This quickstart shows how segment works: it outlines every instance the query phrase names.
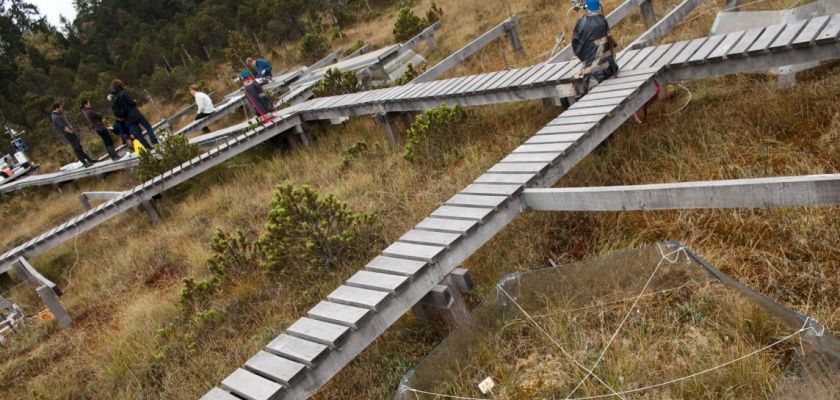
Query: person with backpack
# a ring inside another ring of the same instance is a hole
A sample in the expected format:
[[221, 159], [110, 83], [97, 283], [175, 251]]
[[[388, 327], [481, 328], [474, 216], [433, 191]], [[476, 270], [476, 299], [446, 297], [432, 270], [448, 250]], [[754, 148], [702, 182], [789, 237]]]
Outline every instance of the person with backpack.
[[578, 83], [578, 94], [582, 96], [601, 82], [617, 74], [618, 68], [613, 51], [614, 42], [609, 33], [609, 24], [603, 14], [599, 0], [585, 0], [585, 8], [588, 12], [578, 20], [574, 28], [572, 38], [572, 47], [574, 55], [581, 61], [582, 69], [577, 73]]
[[256, 80], [251, 78], [249, 71], [246, 70], [241, 72], [240, 77], [243, 83], [243, 90], [249, 107], [253, 113], [261, 116], [266, 123], [271, 120], [270, 114], [273, 110], [273, 105], [271, 100], [264, 92], [261, 84]]
[[75, 155], [85, 168], [89, 167], [95, 163], [95, 162], [84, 150], [79, 140], [79, 136], [75, 131], [73, 127], [64, 115], [63, 105], [60, 101], [56, 101], [53, 105], [51, 115], [52, 123], [55, 129], [71, 146]]
[[111, 104], [112, 111], [118, 120], [124, 121], [131, 133], [140, 140], [143, 136], [141, 127], [145, 129], [152, 146], [158, 145], [158, 140], [150, 123], [138, 109], [136, 101], [130, 97], [126, 91], [124, 82], [118, 79], [113, 79], [112, 84], [111, 93], [112, 97]]
[[119, 158], [114, 147], [114, 142], [108, 129], [103, 121], [103, 115], [94, 109], [93, 109], [90, 101], [86, 99], [81, 101], [80, 108], [83, 114], [97, 135], [99, 135], [109, 156], [113, 160], [118, 160]]

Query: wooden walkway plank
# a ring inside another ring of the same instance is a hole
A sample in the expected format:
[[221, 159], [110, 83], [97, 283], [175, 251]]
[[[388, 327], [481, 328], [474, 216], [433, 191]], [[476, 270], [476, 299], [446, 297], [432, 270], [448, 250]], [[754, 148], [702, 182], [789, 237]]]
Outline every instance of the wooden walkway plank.
[[278, 382], [285, 386], [290, 386], [293, 381], [305, 371], [306, 366], [300, 363], [286, 359], [264, 351], [260, 351], [244, 363], [245, 369], [267, 378], [273, 381]]
[[383, 255], [391, 257], [411, 259], [430, 263], [435, 262], [440, 255], [444, 252], [445, 248], [437, 246], [418, 245], [414, 244], [395, 242], [386, 248], [382, 253]]
[[[287, 329], [287, 334], [306, 340], [322, 344], [334, 349], [338, 348], [340, 342], [349, 331], [348, 327], [338, 325], [316, 320], [306, 317], [301, 317]], [[344, 288], [348, 287], [343, 286], [338, 289]]]
[[307, 316], [314, 319], [334, 324], [346, 326], [353, 329], [358, 329], [363, 320], [372, 312], [369, 309], [351, 306], [326, 301], [322, 301], [314, 307], [308, 311]]
[[[445, 205], [438, 208], [431, 213], [430, 216], [438, 218], [444, 218], [484, 222], [495, 210], [482, 208], [445, 206]], [[512, 177], [518, 177], [519, 175], [504, 174], [497, 176]]]
[[438, 232], [419, 230], [413, 229], [402, 236], [399, 240], [401, 242], [416, 244], [438, 246], [444, 247], [448, 249], [463, 237], [461, 234], [448, 232]]
[[311, 368], [315, 366], [328, 351], [328, 347], [325, 345], [285, 334], [281, 334], [267, 345], [266, 344], [265, 350], [273, 354], [281, 356], [301, 363]]
[[563, 153], [524, 153], [520, 154], [511, 154], [505, 157], [501, 162], [553, 162], [563, 155]]
[[498, 195], [511, 196], [522, 189], [522, 185], [499, 185], [477, 184], [470, 184], [459, 193], [466, 194], [489, 195]]
[[[597, 124], [593, 122], [577, 124], [567, 124], [563, 125], [553, 124], [555, 122], [553, 120], [552, 123], [539, 130], [536, 134], [539, 135], [549, 135], [571, 133], [581, 133], [586, 132]], [[557, 121], [562, 121], [562, 119], [557, 119]]]
[[688, 40], [677, 42], [671, 45], [667, 51], [652, 67], [660, 67], [668, 65], [677, 55], [683, 51], [690, 41]]
[[747, 30], [741, 38], [731, 49], [727, 54], [727, 58], [737, 58], [746, 56], [747, 51], [763, 33], [766, 27], [759, 27]]
[[532, 144], [524, 144], [514, 149], [513, 153], [516, 154], [525, 153], [523, 154], [534, 153], [552, 153], [565, 152], [568, 148], [572, 146], [573, 142], [562, 142], [560, 143], [554, 143]]
[[451, 232], [466, 235], [478, 227], [478, 222], [476, 221], [461, 220], [437, 218], [432, 218], [430, 217], [425, 219], [415, 226], [416, 229], [444, 232]]
[[653, 51], [643, 62], [638, 65], [638, 68], [649, 68], [656, 64], [665, 53], [671, 48], [673, 44], [666, 44], [664, 45], [656, 46]]
[[576, 116], [597, 115], [606, 115], [616, 109], [616, 105], [612, 105], [608, 106], [603, 106], [585, 107], [571, 108], [564, 112], [564, 116], [572, 117]]
[[221, 382], [221, 386], [230, 392], [247, 400], [275, 400], [284, 387], [278, 383], [273, 382], [243, 369], [237, 369], [230, 375]]
[[709, 36], [706, 41], [687, 61], [687, 63], [692, 64], [697, 64], [705, 62], [707, 57], [713, 52], [724, 39], [726, 36], [725, 34]]
[[366, 265], [365, 269], [376, 272], [393, 274], [405, 276], [411, 278], [423, 271], [428, 264], [425, 262], [400, 258], [395, 258], [383, 256], [377, 256]]
[[746, 54], [755, 55], [768, 51], [768, 48], [772, 43], [785, 28], [786, 24], [777, 24], [766, 27], [764, 31], [748, 49]]
[[815, 40], [815, 44], [822, 44], [837, 41], [838, 37], [840, 37], [840, 14], [834, 14], [826, 25], [819, 34]]
[[444, 203], [447, 205], [466, 207], [483, 207], [497, 209], [506, 203], [510, 199], [506, 196], [478, 195], [456, 194]]
[[793, 48], [798, 48], [807, 47], [815, 44], [815, 41], [819, 33], [829, 21], [831, 16], [827, 15], [816, 17], [811, 19], [792, 43]]
[[768, 51], [781, 51], [789, 48], [794, 40], [805, 27], [807, 20], [803, 20], [792, 23], [786, 24], [784, 29], [768, 47]]
[[[473, 182], [485, 184], [520, 184], [524, 185], [534, 179], [538, 175], [534, 174], [511, 174], [507, 173], [503, 174], [489, 173], [484, 173]], [[537, 146], [543, 146], [542, 144]]]
[[552, 124], [557, 125], [575, 125], [589, 123], [595, 123], [603, 119], [604, 115], [587, 115], [585, 116], [579, 116], [565, 117], [552, 121]]
[[636, 56], [631, 60], [625, 61], [623, 69], [627, 69], [630, 70], [635, 68], [644, 61], [645, 61], [648, 56], [654, 51], [656, 47], [647, 47], [639, 50]]
[[716, 61], [723, 60], [726, 56], [729, 51], [740, 39], [743, 35], [745, 31], [737, 31], [726, 34], [725, 38], [721, 42], [707, 57], [707, 61]]
[[[342, 285], [328, 295], [327, 299], [332, 302], [352, 306], [365, 308], [376, 311], [382, 307], [389, 296], [389, 292], [385, 291], [365, 289], [350, 286]], [[328, 344], [323, 342], [318, 343]]]
[[407, 277], [389, 274], [385, 274], [362, 270], [350, 277], [346, 282], [347, 285], [364, 289], [376, 290], [381, 291], [386, 291], [395, 295], [402, 290], [409, 281]]
[[489, 168], [487, 172], [499, 174], [520, 174], [525, 173], [534, 175], [543, 172], [550, 165], [546, 162], [541, 162], [539, 163], [498, 163]]
[[527, 144], [556, 143], [571, 143], [575, 142], [585, 135], [585, 132], [581, 132], [577, 133], [555, 134], [550, 134], [536, 135], [532, 137], [525, 142]]
[[210, 391], [200, 398], [200, 400], [241, 400], [241, 398], [235, 396], [221, 389], [217, 388], [210, 389]]
[[705, 43], [708, 38], [701, 38], [690, 41], [681, 52], [668, 64], [671, 66], [680, 66], [686, 63], [697, 50]]
[[567, 110], [573, 110], [583, 108], [599, 107], [608, 106], [617, 106], [622, 103], [625, 99], [618, 97], [613, 98], [608, 98], [592, 100], [582, 100], [575, 103]]

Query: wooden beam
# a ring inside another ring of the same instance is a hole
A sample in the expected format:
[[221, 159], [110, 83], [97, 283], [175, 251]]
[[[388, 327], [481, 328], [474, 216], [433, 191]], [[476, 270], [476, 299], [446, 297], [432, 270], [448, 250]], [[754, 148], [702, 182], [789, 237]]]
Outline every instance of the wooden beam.
[[92, 200], [110, 200], [124, 195], [124, 192], [119, 192], [108, 191], [104, 192], [84, 192], [79, 195], [79, 200], [82, 206], [86, 210], [92, 209], [92, 204], [89, 202]]
[[656, 43], [675, 27], [679, 22], [699, 5], [704, 0], [685, 0], [673, 9], [658, 22], [630, 44], [627, 49], [632, 50], [650, 46]]
[[[517, 16], [512, 16], [483, 34], [455, 52], [419, 76], [414, 79], [411, 83], [419, 83], [431, 81], [452, 68], [492, 42], [503, 35], [516, 30], [519, 20]], [[515, 40], [511, 35], [511, 42], [519, 43], [517, 35]], [[512, 44], [516, 50], [516, 44]], [[521, 43], [519, 47], [521, 50]]]
[[[606, 16], [608, 23], [611, 28], [615, 26], [625, 18], [635, 11], [645, 0], [627, 0], [620, 5]], [[549, 59], [546, 63], [555, 63], [572, 60], [574, 58], [574, 54], [571, 45], [568, 45], [561, 50]]]
[[442, 27], [442, 21], [437, 21], [432, 25], [425, 29], [420, 33], [411, 39], [400, 45], [404, 49], [409, 49], [414, 47], [418, 45], [425, 40], [430, 42], [430, 46], [434, 41], [433, 34]]
[[694, 209], [787, 207], [792, 206], [816, 206], [840, 204], [840, 174], [713, 181], [627, 186], [544, 189], [526, 189], [523, 194], [523, 199], [528, 209], [540, 211], [622, 211], [645, 210]]

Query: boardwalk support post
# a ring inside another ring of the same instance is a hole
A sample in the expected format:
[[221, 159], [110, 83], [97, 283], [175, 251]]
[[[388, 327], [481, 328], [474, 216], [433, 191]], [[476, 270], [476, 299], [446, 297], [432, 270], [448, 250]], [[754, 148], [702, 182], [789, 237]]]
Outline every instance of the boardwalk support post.
[[124, 195], [124, 192], [106, 192], [84, 192], [79, 195], [79, 199], [80, 203], [85, 210], [91, 210], [93, 207], [90, 200], [102, 200], [107, 201], [113, 199], [118, 198]]
[[393, 113], [375, 114], [375, 121], [379, 124], [383, 125], [389, 142], [394, 145], [401, 143], [401, 137], [397, 126], [395, 122]]
[[162, 219], [153, 199], [147, 200], [141, 201], [140, 205], [143, 210], [147, 215], [152, 225], [156, 225], [160, 223]]
[[465, 322], [470, 314], [462, 295], [472, 292], [475, 286], [473, 278], [469, 270], [462, 268], [456, 268], [438, 285], [433, 288], [422, 300], [412, 307], [412, 311], [419, 320], [443, 322], [453, 330]]
[[36, 291], [44, 304], [54, 316], [59, 325], [63, 328], [67, 328], [72, 324], [72, 320], [66, 310], [60, 302], [58, 298], [62, 293], [53, 282], [45, 278], [36, 270], [32, 267], [24, 257], [19, 257], [16, 263], [14, 263], [14, 267], [19, 277], [22, 279], [30, 281], [36, 286]]
[[521, 41], [518, 32], [518, 17], [513, 17], [504, 24], [505, 28], [511, 47], [514, 52], [521, 52], [522, 48]]
[[302, 125], [297, 125], [294, 129], [295, 134], [296, 134], [304, 147], [309, 148], [313, 147], [313, 141], [311, 136], [303, 129]]
[[640, 5], [640, 11], [643, 17], [644, 22], [647, 29], [651, 28], [656, 22], [656, 18], [654, 8], [651, 0], [644, 0]]

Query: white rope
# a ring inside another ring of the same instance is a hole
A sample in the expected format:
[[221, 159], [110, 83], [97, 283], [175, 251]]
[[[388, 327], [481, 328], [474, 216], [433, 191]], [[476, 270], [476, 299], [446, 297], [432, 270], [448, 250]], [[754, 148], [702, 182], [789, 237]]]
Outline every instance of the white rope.
[[[805, 327], [811, 318], [807, 318], [805, 323], [802, 328], [766, 346], [719, 365], [696, 372], [689, 375], [663, 382], [651, 385], [610, 394], [572, 398], [568, 400], [590, 400], [608, 398], [616, 396], [622, 397], [624, 395], [632, 394], [669, 385], [694, 378], [723, 368], [768, 350], [806, 331], [817, 331], [812, 327]], [[490, 399], [455, 396], [417, 390], [404, 385], [401, 390], [430, 395], [442, 398], [469, 400], [492, 400]]]
[[599, 356], [590, 368], [590, 372], [582, 379], [579, 382], [565, 398], [568, 399], [583, 385], [592, 373], [591, 371], [595, 370], [600, 363], [613, 342], [620, 332], [626, 322], [632, 314], [632, 311], [635, 310], [640, 300], [652, 282], [656, 274], [666, 259], [671, 264], [676, 263], [679, 259], [679, 254], [672, 260], [667, 256], [684, 251], [684, 247], [680, 246], [675, 250], [667, 255], [664, 252], [661, 245], [657, 244], [661, 257], [640, 292], [627, 311], [624, 317], [604, 347]]
[[684, 104], [682, 106], [675, 110], [671, 112], [666, 113], [662, 114], [668, 116], [679, 112], [686, 108], [690, 103], [693, 97], [693, 93], [686, 87], [683, 84], [679, 83], [676, 85], [678, 86], [685, 90], [688, 94], [688, 98]]
[[549, 334], [545, 328], [544, 328], [521, 307], [516, 301], [501, 285], [497, 284], [497, 287], [500, 292], [505, 295], [528, 320], [561, 351], [561, 353], [574, 363], [578, 367], [594, 378], [612, 392], [617, 394], [620, 398], [624, 399], [624, 397], [620, 395], [608, 384], [590, 370], [580, 363], [569, 353], [565, 349], [553, 336]]

